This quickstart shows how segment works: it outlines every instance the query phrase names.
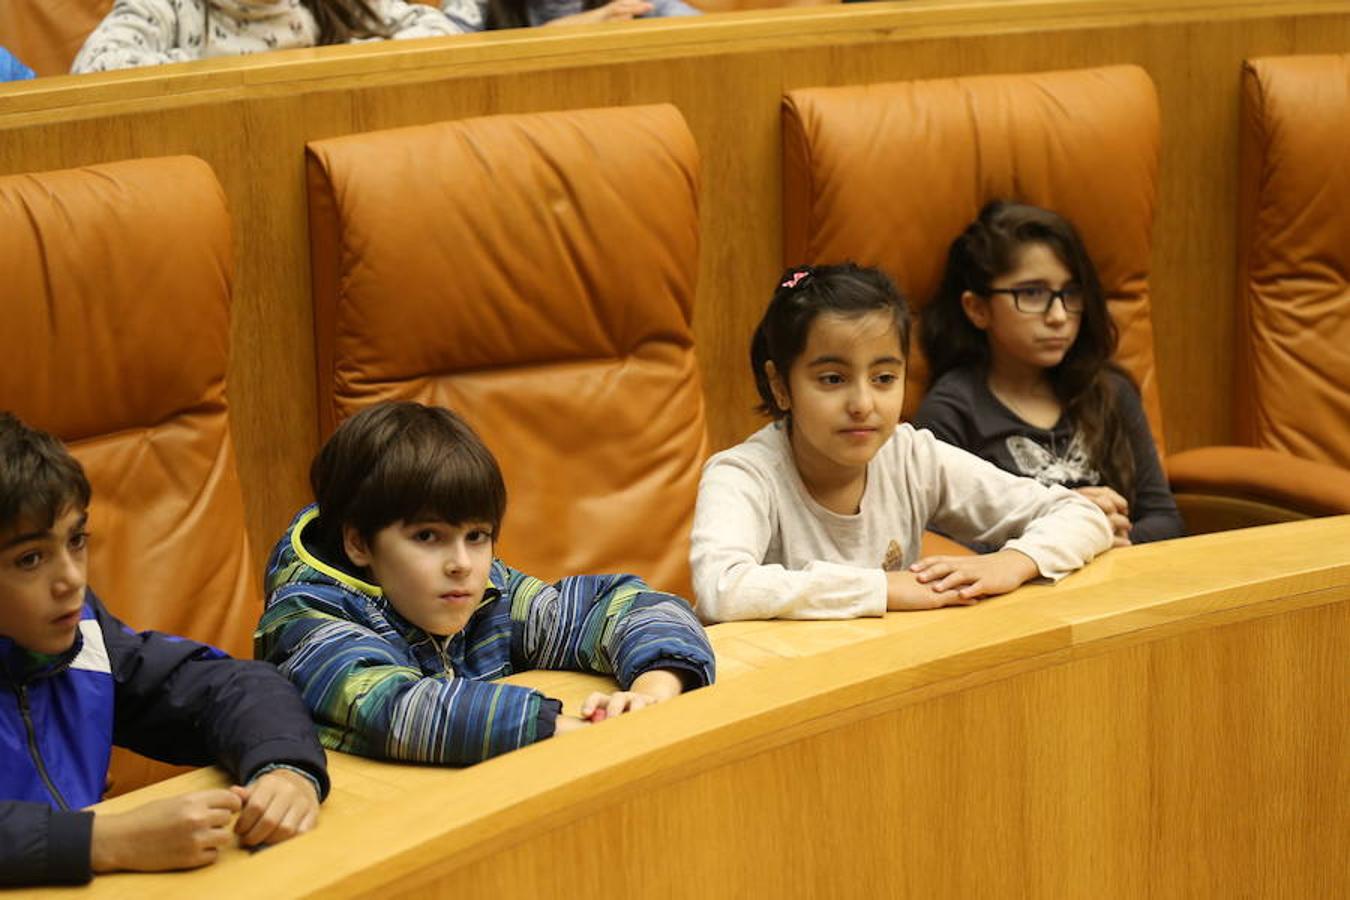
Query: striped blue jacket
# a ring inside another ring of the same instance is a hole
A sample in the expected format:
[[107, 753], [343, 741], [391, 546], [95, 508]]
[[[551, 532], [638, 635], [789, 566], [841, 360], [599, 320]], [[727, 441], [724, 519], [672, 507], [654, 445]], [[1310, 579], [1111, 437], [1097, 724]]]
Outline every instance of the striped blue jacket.
[[492, 681], [519, 671], [540, 668], [612, 674], [625, 689], [643, 672], [657, 668], [679, 671], [689, 688], [712, 683], [715, 659], [703, 629], [685, 600], [652, 590], [632, 575], [588, 575], [565, 578], [553, 586], [493, 560], [486, 594], [462, 631], [440, 641], [402, 618], [376, 587], [356, 573], [324, 560], [307, 537], [306, 528], [318, 518], [313, 505], [300, 512], [270, 555], [266, 575], [266, 606], [255, 637], [255, 656], [274, 663], [295, 683], [317, 722], [321, 742], [328, 748], [367, 756], [428, 763], [468, 765], [551, 736], [561, 704], [531, 689]]

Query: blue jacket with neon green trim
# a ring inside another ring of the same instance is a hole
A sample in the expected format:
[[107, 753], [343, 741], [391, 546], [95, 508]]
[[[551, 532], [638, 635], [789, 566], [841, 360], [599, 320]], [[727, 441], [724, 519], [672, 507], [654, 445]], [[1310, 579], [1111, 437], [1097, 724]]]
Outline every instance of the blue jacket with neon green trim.
[[642, 672], [658, 668], [679, 671], [688, 689], [712, 683], [715, 658], [703, 629], [685, 600], [652, 590], [632, 575], [588, 575], [565, 578], [553, 586], [493, 560], [486, 595], [461, 632], [440, 640], [402, 618], [376, 586], [365, 582], [349, 561], [324, 559], [308, 527], [318, 519], [317, 507], [302, 509], [270, 555], [266, 575], [267, 604], [255, 636], [255, 656], [274, 663], [298, 686], [318, 725], [321, 743], [332, 749], [380, 758], [458, 765], [471, 764], [551, 736], [561, 704], [532, 689], [491, 681], [526, 669], [560, 669], [614, 675], [625, 690]]

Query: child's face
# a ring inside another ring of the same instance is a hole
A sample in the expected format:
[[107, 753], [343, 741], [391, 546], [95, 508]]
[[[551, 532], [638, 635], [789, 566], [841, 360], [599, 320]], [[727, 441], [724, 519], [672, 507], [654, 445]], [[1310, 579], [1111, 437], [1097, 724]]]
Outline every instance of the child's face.
[[[1054, 300], [1044, 312], [1025, 312], [1018, 309], [1012, 295], [992, 292], [987, 298], [968, 292], [962, 298], [963, 307], [970, 321], [987, 334], [994, 366], [1006, 368], [1013, 366], [1021, 368], [1043, 370], [1059, 365], [1077, 337], [1082, 319], [1081, 313], [1068, 313], [1063, 300]], [[1035, 243], [1023, 246], [1014, 269], [991, 283], [994, 289], [1045, 287], [1057, 291], [1076, 284], [1072, 274], [1051, 248], [1045, 244]]]
[[60, 654], [72, 646], [81, 616], [86, 584], [87, 511], [70, 507], [60, 514], [49, 530], [31, 529], [21, 525], [0, 538], [0, 634], [31, 651], [47, 654]]
[[791, 411], [793, 448], [799, 465], [854, 470], [864, 467], [889, 438], [899, 420], [904, 398], [905, 356], [893, 317], [882, 310], [856, 316], [822, 313], [811, 324], [803, 350], [793, 363], [786, 384], [772, 373], [770, 381], [780, 407]]
[[370, 570], [372, 576], [396, 611], [406, 619], [430, 634], [442, 636], [455, 634], [462, 630], [483, 598], [493, 557], [492, 527], [484, 522], [455, 525], [437, 520], [416, 523], [397, 522], [379, 530], [367, 544], [353, 528], [344, 529], [344, 546], [353, 562]]

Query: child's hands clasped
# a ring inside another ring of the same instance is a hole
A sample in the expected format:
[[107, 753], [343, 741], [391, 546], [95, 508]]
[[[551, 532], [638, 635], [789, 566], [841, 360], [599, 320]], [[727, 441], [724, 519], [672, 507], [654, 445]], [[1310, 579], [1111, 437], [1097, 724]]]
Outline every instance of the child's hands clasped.
[[279, 843], [313, 828], [317, 823], [319, 812], [319, 800], [312, 782], [301, 774], [287, 769], [275, 769], [258, 777], [247, 787], [235, 786], [230, 789], [243, 803], [234, 829], [244, 847]]
[[1016, 550], [1003, 550], [995, 553], [970, 556], [936, 556], [920, 559], [908, 568], [920, 585], [927, 587], [940, 596], [954, 594], [960, 599], [941, 604], [957, 603], [968, 604], [980, 598], [1009, 592], [1040, 573], [1032, 558]]
[[95, 814], [91, 847], [92, 870], [98, 873], [121, 870], [154, 871], [195, 868], [212, 863], [236, 833], [242, 845], [274, 844], [312, 829], [318, 820], [319, 800], [314, 785], [300, 773], [278, 768], [255, 779], [251, 785], [195, 792], [148, 803], [123, 814]]
[[1131, 546], [1130, 534], [1131, 528], [1128, 503], [1124, 497], [1110, 487], [1077, 487], [1076, 492], [1084, 496], [1098, 506], [1107, 517], [1111, 525], [1113, 533], [1113, 547]]
[[122, 814], [95, 814], [91, 847], [92, 871], [99, 873], [121, 870], [154, 871], [195, 868], [214, 862], [220, 850], [231, 841], [230, 824], [243, 805], [240, 797], [229, 789], [215, 789], [186, 794], [152, 802]]
[[949, 605], [972, 605], [977, 601], [963, 599], [957, 591], [938, 591], [931, 586], [920, 582], [912, 572], [904, 571], [887, 572], [887, 611], [900, 611], [934, 609]]

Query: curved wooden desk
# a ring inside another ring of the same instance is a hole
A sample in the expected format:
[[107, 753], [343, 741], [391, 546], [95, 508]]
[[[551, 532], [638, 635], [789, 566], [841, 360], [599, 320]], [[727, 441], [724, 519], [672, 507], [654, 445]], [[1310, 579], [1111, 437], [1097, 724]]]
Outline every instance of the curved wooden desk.
[[[258, 854], [232, 851], [213, 867], [185, 874], [103, 876], [91, 893], [110, 896], [417, 896], [476, 897], [675, 896], [748, 897], [805, 896], [1334, 896], [1347, 886], [1350, 673], [1350, 516], [1232, 532], [1112, 552], [1057, 587], [1033, 586], [978, 606], [837, 623], [755, 622], [714, 627], [720, 684], [665, 705], [464, 770], [421, 768], [332, 755], [334, 791], [317, 832]], [[205, 769], [103, 804], [108, 810], [223, 781], [219, 772]], [[563, 673], [535, 673], [519, 678], [575, 703], [600, 680]]]

